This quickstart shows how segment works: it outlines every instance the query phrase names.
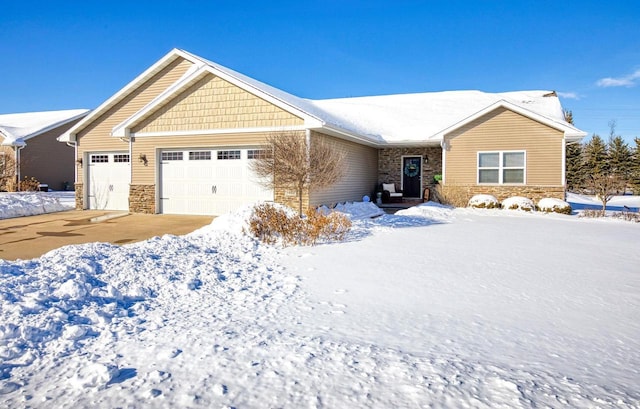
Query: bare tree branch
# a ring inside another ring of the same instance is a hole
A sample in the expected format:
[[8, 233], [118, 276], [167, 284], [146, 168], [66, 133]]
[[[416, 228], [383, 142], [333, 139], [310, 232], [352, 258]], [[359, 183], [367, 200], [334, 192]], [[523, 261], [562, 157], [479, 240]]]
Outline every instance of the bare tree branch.
[[254, 173], [261, 179], [264, 186], [268, 188], [281, 187], [296, 190], [299, 204], [299, 213], [302, 217], [302, 196], [305, 188], [315, 188], [328, 187], [340, 180], [343, 174], [344, 164], [344, 155], [322, 137], [314, 137], [308, 147], [306, 137], [299, 133], [281, 133], [268, 135], [265, 142], [265, 149], [271, 154], [262, 156], [252, 161], [251, 166]]

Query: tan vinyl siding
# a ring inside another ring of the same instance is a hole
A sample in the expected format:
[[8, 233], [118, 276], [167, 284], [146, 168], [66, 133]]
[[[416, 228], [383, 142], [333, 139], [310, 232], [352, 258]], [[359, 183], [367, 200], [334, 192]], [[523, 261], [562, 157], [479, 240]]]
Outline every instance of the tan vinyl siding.
[[450, 185], [454, 184], [463, 185], [477, 185], [477, 153], [483, 151], [526, 151], [526, 185], [547, 186], [562, 186], [562, 159], [563, 133], [505, 108], [500, 108], [445, 136], [449, 146], [445, 153], [445, 184]]
[[303, 125], [303, 120], [280, 108], [216, 76], [209, 74], [145, 119], [131, 130], [135, 134], [142, 134], [152, 132], [178, 132], [202, 130], [267, 127], [281, 127], [299, 125]]
[[[128, 150], [128, 143], [110, 135], [113, 128], [137, 112], [168, 87], [179, 79], [188, 69], [192, 63], [179, 57], [147, 81], [136, 88], [128, 95], [106, 112], [94, 120], [78, 133], [77, 137], [80, 159], [85, 151], [105, 151]], [[79, 168], [78, 181], [82, 181], [82, 168]]]
[[[136, 137], [132, 147], [132, 162], [133, 171], [132, 184], [137, 185], [151, 185], [156, 183], [156, 174], [157, 164], [156, 157], [158, 150], [163, 149], [180, 148], [215, 149], [222, 148], [259, 146], [264, 144], [266, 133], [244, 133], [242, 134], [224, 134], [206, 135], [163, 137]], [[145, 155], [148, 161], [146, 167], [140, 158], [141, 153]]]
[[315, 132], [312, 132], [312, 143], [314, 138], [327, 138], [334, 144], [337, 149], [345, 154], [345, 170], [343, 178], [334, 185], [328, 188], [312, 191], [310, 197], [310, 204], [315, 206], [324, 204], [329, 205], [347, 201], [361, 201], [364, 195], [372, 195], [376, 188], [378, 176], [378, 149], [362, 145], [336, 138]]

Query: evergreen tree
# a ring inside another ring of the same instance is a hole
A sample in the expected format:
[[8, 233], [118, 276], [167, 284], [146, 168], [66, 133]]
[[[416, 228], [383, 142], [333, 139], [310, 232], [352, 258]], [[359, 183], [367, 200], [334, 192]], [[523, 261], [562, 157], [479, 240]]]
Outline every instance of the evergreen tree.
[[589, 142], [585, 144], [583, 151], [584, 159], [584, 164], [587, 175], [602, 174], [609, 171], [607, 146], [603, 140], [598, 134], [594, 134]]
[[574, 125], [572, 111], [568, 110], [564, 110], [563, 114], [566, 122], [572, 125]]
[[616, 179], [620, 185], [620, 191], [617, 193], [624, 193], [631, 177], [632, 169], [632, 151], [620, 135], [616, 135], [609, 140], [608, 147], [608, 163], [610, 170], [611, 176], [616, 178]]
[[604, 216], [607, 202], [611, 199], [614, 193], [617, 188], [617, 184], [611, 174], [608, 162], [608, 153], [607, 146], [600, 136], [594, 134], [591, 140], [584, 146], [584, 159], [585, 167], [584, 171], [587, 188], [602, 202], [602, 215]]
[[566, 184], [569, 191], [577, 192], [584, 188], [584, 173], [583, 150], [582, 143], [573, 143], [566, 146]]
[[634, 195], [640, 195], [640, 138], [634, 138], [635, 145], [632, 156], [631, 163], [631, 178], [630, 183], [633, 189]]

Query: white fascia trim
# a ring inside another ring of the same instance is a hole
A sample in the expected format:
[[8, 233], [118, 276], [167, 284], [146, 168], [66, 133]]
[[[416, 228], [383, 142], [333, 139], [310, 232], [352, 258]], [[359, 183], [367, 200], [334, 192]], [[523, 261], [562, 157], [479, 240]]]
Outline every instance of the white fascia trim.
[[134, 133], [130, 134], [136, 138], [147, 137], [161, 137], [184, 136], [193, 136], [208, 135], [223, 134], [246, 133], [278, 132], [303, 131], [308, 129], [304, 126], [286, 126], [282, 127], [270, 127], [248, 128], [233, 128], [217, 129], [182, 131], [166, 131], [156, 132]]
[[[27, 140], [47, 132], [51, 130], [73, 121], [86, 115], [90, 111], [87, 109], [82, 112], [71, 117], [63, 119], [59, 121], [53, 123], [30, 134], [21, 137], [18, 139]], [[55, 140], [59, 140], [60, 136]]]
[[576, 136], [581, 135], [580, 137], [586, 136], [587, 134], [567, 124], [560, 123], [560, 122], [519, 106], [505, 100], [500, 100], [477, 112], [466, 118], [435, 134], [433, 137], [442, 139], [446, 134], [455, 130], [499, 108], [505, 108], [529, 118], [542, 123], [550, 127], [563, 132], [565, 136]]
[[326, 133], [332, 136], [351, 141], [364, 145], [379, 148], [387, 145], [382, 142], [376, 141], [369, 138], [347, 131], [343, 129], [326, 124], [321, 125], [323, 126], [317, 127], [310, 127], [310, 131], [316, 131], [322, 133]]
[[21, 148], [27, 145], [26, 144], [22, 138], [14, 139], [5, 138], [3, 142], [0, 145], [1, 146], [7, 146]]
[[181, 57], [195, 64], [194, 57], [175, 48], [126, 85], [119, 91], [113, 95], [94, 110], [82, 120], [60, 137], [59, 142], [75, 141], [76, 135], [82, 129], [89, 123], [114, 105], [124, 97], [130, 93], [133, 89], [179, 57]]

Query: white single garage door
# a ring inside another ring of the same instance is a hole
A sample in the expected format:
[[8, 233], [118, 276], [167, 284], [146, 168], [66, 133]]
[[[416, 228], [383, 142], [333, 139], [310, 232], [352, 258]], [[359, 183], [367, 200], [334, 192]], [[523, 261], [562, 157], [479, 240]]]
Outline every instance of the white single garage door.
[[88, 209], [128, 210], [130, 163], [130, 156], [128, 152], [112, 152], [102, 153], [88, 153], [87, 179], [88, 205]]
[[264, 152], [258, 149], [176, 149], [160, 151], [160, 212], [170, 214], [220, 215], [236, 209], [244, 205], [262, 201], [273, 201], [273, 191], [262, 186], [251, 170], [249, 163]]

